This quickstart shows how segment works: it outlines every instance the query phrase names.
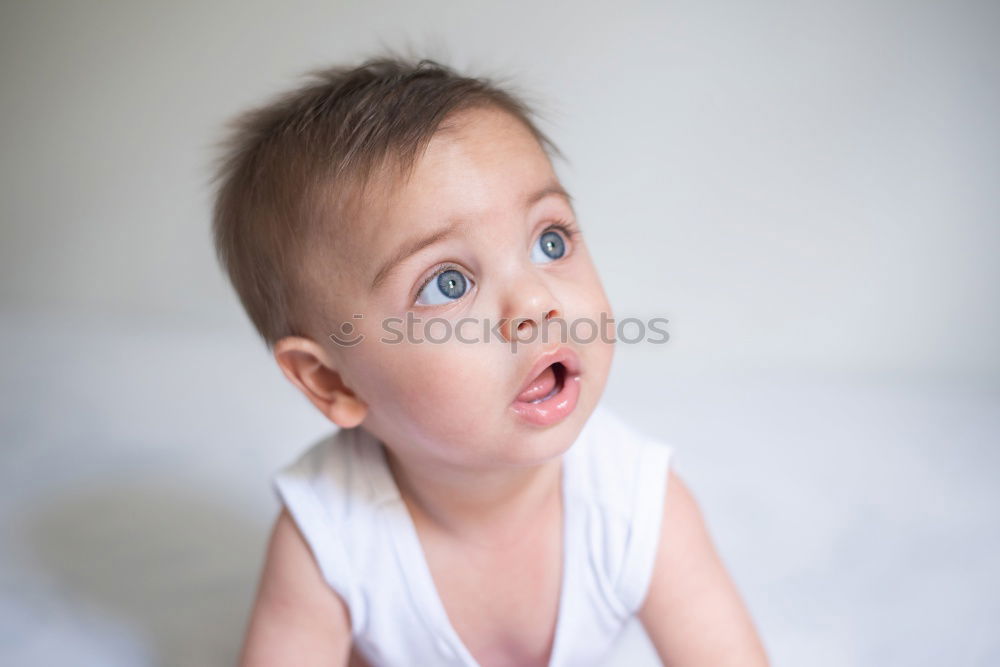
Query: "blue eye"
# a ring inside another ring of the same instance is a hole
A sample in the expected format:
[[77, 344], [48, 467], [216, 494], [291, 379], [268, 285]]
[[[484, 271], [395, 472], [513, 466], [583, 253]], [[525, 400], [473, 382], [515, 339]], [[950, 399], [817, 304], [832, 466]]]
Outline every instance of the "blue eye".
[[564, 238], [557, 232], [550, 230], [543, 233], [532, 250], [532, 261], [539, 263], [546, 263], [562, 257], [565, 253], [566, 248]]
[[466, 278], [459, 270], [449, 269], [438, 274], [427, 282], [418, 295], [416, 303], [423, 305], [440, 305], [461, 298], [466, 292], [468, 288], [468, 282]]

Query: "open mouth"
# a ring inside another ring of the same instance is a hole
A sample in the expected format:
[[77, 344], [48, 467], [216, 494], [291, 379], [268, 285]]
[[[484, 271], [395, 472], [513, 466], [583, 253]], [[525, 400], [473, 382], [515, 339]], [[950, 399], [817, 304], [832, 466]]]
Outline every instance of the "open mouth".
[[560, 392], [565, 384], [567, 369], [561, 362], [555, 362], [544, 369], [526, 388], [517, 398], [518, 401], [533, 404], [537, 404], [548, 400]]
[[[562, 348], [539, 359], [535, 368], [541, 368], [530, 381], [525, 384], [510, 406], [519, 418], [535, 426], [550, 426], [562, 420], [574, 410], [580, 393], [581, 383], [581, 369], [578, 357], [571, 349]], [[552, 363], [542, 366], [548, 359]]]

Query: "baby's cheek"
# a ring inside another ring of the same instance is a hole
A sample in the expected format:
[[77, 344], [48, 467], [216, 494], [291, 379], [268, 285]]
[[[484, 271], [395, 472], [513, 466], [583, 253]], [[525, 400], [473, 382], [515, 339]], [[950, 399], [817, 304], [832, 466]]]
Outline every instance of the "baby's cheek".
[[617, 323], [615, 315], [595, 271], [582, 275], [566, 305], [569, 341], [577, 350], [581, 354], [590, 389], [599, 393], [603, 388], [613, 358], [617, 331]]
[[477, 344], [463, 344], [453, 339], [445, 343], [426, 343], [412, 345], [406, 362], [411, 380], [417, 385], [425, 388], [423, 393], [455, 401], [461, 400], [463, 396], [475, 394], [470, 389], [485, 379], [487, 371], [482, 354], [476, 354]]
[[395, 352], [391, 364], [397, 385], [403, 389], [402, 396], [414, 417], [420, 419], [432, 419], [439, 414], [444, 419], [454, 420], [461, 417], [457, 412], [468, 413], [489, 389], [493, 385], [489, 382], [490, 370], [482, 354], [476, 354], [476, 345], [450, 341], [439, 343], [426, 342], [406, 344]]
[[602, 283], [595, 272], [590, 276], [591, 280], [586, 285], [585, 296], [589, 309], [598, 313], [603, 312], [610, 313], [611, 308], [605, 291]]

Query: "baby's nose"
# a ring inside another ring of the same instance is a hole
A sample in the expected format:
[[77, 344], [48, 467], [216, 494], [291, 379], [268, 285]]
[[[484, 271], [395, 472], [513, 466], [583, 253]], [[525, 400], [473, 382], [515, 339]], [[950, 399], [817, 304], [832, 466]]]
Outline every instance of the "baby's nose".
[[552, 289], [553, 285], [546, 277], [533, 270], [527, 270], [519, 266], [504, 277], [500, 303], [501, 331], [507, 342], [513, 342], [515, 335], [521, 340], [531, 340], [532, 333], [538, 335], [540, 328], [552, 319], [562, 317], [562, 305]]

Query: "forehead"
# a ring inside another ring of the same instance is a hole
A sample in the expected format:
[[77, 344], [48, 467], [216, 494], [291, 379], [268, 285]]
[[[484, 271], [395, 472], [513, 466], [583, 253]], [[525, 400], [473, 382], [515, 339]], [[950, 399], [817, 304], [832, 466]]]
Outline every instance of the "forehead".
[[532, 132], [518, 119], [500, 110], [479, 108], [460, 112], [446, 119], [416, 161], [408, 179], [391, 185], [387, 178], [375, 179], [366, 195], [364, 204], [356, 210], [349, 250], [353, 257], [373, 261], [421, 228], [435, 227], [455, 218], [469, 218], [489, 222], [511, 211], [514, 205], [520, 205], [528, 194], [556, 179], [551, 162]]

